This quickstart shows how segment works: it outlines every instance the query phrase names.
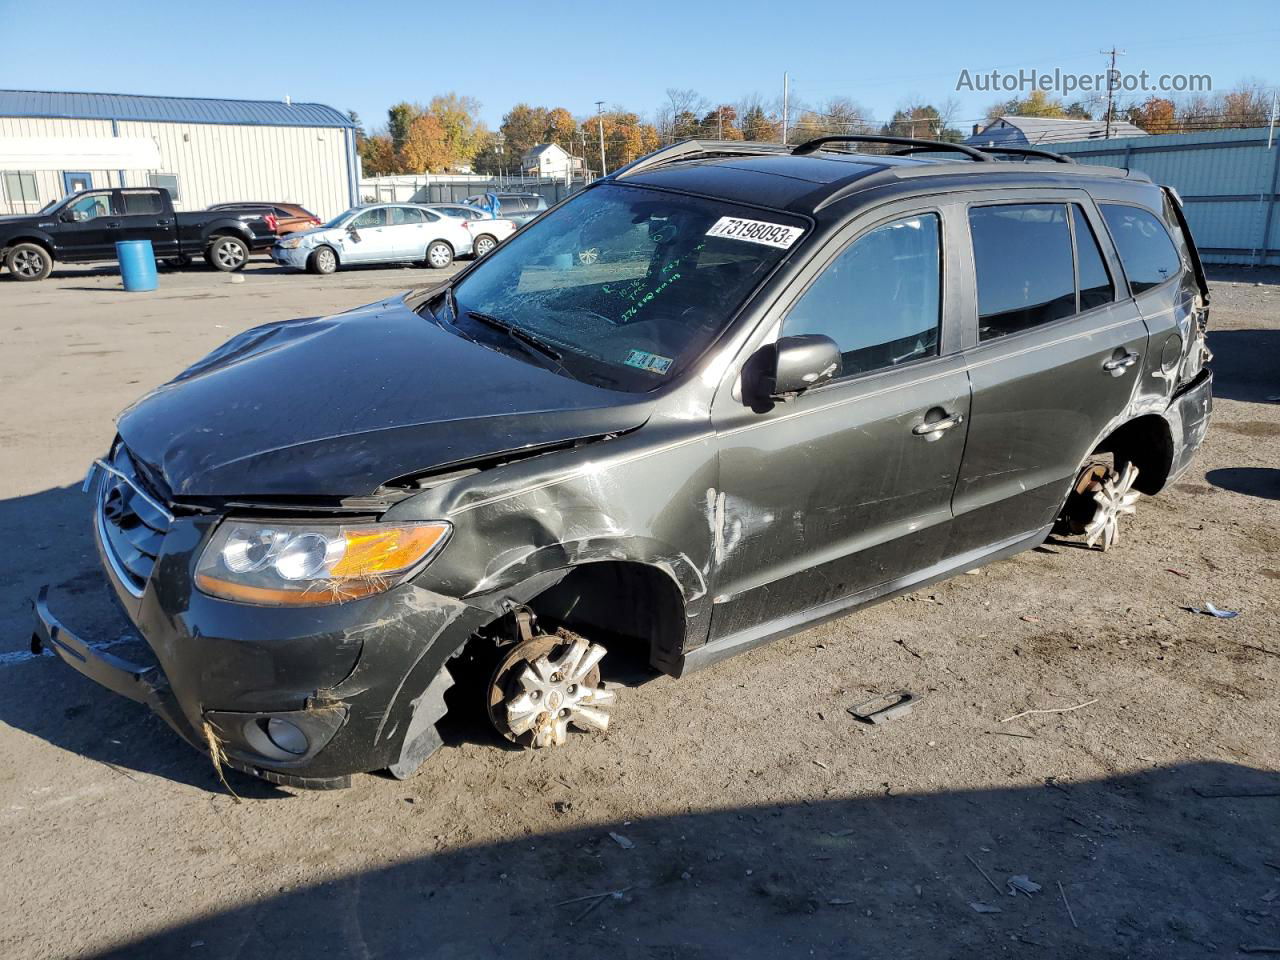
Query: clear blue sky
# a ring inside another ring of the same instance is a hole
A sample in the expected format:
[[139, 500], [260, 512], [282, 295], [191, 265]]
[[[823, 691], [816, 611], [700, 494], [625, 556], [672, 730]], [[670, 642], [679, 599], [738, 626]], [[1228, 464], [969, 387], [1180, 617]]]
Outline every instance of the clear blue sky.
[[1026, 2], [968, 3], [900, 0], [855, 4], [847, 0], [609, 3], [559, 2], [425, 4], [389, 1], [372, 5], [314, 0], [206, 3], [138, 0], [117, 4], [0, 0], [0, 87], [310, 101], [356, 110], [369, 128], [384, 122], [387, 107], [402, 99], [423, 101], [448, 90], [476, 97], [490, 127], [516, 102], [566, 107], [577, 116], [593, 112], [596, 99], [652, 115], [669, 87], [695, 88], [711, 101], [731, 103], [752, 92], [770, 100], [780, 95], [783, 71], [791, 72], [794, 96], [807, 103], [847, 95], [881, 119], [913, 97], [935, 102], [954, 96], [959, 102], [956, 121], [971, 121], [1005, 94], [955, 91], [959, 72], [1028, 67], [1090, 73], [1105, 67], [1099, 50], [1114, 44], [1128, 53], [1119, 62], [1124, 71], [1208, 73], [1219, 90], [1247, 77], [1280, 86], [1280, 27], [1275, 0], [1164, 0], [1160, 3], [1078, 2], [1044, 5]]

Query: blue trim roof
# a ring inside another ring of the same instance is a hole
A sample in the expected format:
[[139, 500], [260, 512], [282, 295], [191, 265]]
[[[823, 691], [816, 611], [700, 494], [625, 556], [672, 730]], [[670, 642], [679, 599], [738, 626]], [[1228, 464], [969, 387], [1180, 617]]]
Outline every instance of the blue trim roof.
[[355, 126], [345, 114], [325, 104], [148, 96], [94, 93], [0, 90], [0, 117], [31, 117], [244, 125], [325, 127], [350, 128]]

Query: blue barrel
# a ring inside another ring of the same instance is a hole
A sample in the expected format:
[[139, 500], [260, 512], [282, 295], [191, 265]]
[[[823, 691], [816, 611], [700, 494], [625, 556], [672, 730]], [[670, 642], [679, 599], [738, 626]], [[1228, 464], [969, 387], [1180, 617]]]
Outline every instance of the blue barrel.
[[156, 290], [157, 286], [157, 270], [152, 246], [150, 240], [118, 241], [115, 246], [125, 290], [135, 292]]

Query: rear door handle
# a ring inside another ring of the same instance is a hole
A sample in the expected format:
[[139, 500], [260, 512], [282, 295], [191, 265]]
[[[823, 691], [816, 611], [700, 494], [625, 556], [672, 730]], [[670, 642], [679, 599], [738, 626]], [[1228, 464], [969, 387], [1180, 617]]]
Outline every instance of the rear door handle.
[[156, 221], [158, 226], [167, 226], [171, 224], [171, 221], [167, 219], [160, 219]]
[[929, 438], [935, 438], [943, 432], [964, 423], [964, 415], [960, 413], [955, 413], [933, 422], [923, 422], [912, 428], [912, 433], [917, 436]]
[[1133, 352], [1128, 352], [1122, 356], [1113, 358], [1103, 363], [1103, 370], [1109, 373], [1113, 376], [1122, 376], [1127, 369], [1137, 363], [1139, 355]]

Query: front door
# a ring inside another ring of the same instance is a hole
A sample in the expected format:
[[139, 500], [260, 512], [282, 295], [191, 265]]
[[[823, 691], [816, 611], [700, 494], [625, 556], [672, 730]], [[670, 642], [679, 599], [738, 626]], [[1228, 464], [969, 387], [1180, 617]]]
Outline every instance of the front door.
[[69, 195], [80, 191], [92, 189], [93, 185], [91, 174], [86, 172], [63, 172], [64, 193]]
[[843, 369], [838, 379], [764, 411], [752, 411], [730, 396], [717, 397], [713, 418], [720, 442], [720, 490], [707, 492], [715, 546], [713, 639], [762, 637], [839, 610], [912, 578], [938, 561], [948, 536], [952, 495], [964, 448], [969, 410], [969, 385], [944, 294], [942, 262], [952, 260], [943, 241], [942, 211], [901, 208], [898, 214], [846, 230], [817, 261], [824, 264], [781, 317], [780, 335], [824, 334], [841, 348]]
[[341, 260], [346, 263], [362, 263], [385, 262], [395, 260], [395, 234], [389, 224], [388, 207], [376, 207], [361, 212], [348, 225], [344, 234], [337, 239]]
[[118, 207], [120, 212], [114, 232], [114, 241], [147, 240], [151, 242], [154, 255], [159, 258], [176, 256], [179, 252], [174, 214], [167, 209], [160, 191], [155, 189], [125, 189], [118, 192]]
[[1132, 300], [1116, 298], [1118, 271], [1107, 246], [1097, 242], [1105, 233], [1092, 199], [1079, 191], [1031, 194], [1023, 201], [994, 204], [976, 201], [968, 209], [976, 284], [976, 325], [971, 313], [969, 333], [977, 341], [966, 351], [973, 390], [972, 414], [967, 445], [954, 499], [955, 519], [949, 552], [957, 554], [1035, 534], [1053, 522], [1082, 463], [1127, 409], [1147, 347], [1147, 330]]
[[81, 195], [60, 210], [58, 216], [60, 221], [55, 237], [57, 244], [55, 255], [56, 259], [70, 262], [114, 259], [113, 225], [116, 221], [111, 190], [102, 190]]

